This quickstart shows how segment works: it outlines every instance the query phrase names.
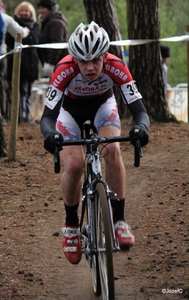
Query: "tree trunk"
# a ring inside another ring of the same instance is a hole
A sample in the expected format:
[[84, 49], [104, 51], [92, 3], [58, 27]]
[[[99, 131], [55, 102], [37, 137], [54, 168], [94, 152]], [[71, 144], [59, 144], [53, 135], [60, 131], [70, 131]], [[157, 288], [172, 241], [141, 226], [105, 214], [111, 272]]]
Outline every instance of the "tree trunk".
[[[110, 41], [121, 40], [121, 36], [119, 28], [118, 20], [116, 14], [116, 10], [114, 5], [113, 0], [95, 0], [97, 1], [91, 0], [83, 0], [83, 1], [86, 11], [88, 22], [95, 21], [97, 24], [105, 29], [109, 35]], [[115, 86], [114, 89], [115, 96], [118, 104], [118, 109], [121, 117], [124, 113], [125, 109], [125, 105], [122, 100], [119, 90], [117, 86]], [[110, 46], [109, 52], [119, 57], [124, 60], [124, 54], [123, 47], [117, 46]]]
[[[130, 46], [129, 57], [129, 68], [136, 82], [137, 86], [143, 97], [143, 100], [150, 117], [156, 121], [165, 122], [176, 121], [176, 118], [172, 115], [168, 109], [167, 103], [165, 98], [160, 57], [160, 46], [159, 42], [153, 42], [142, 45]], [[158, 13], [158, 0], [127, 0], [127, 10], [128, 14], [127, 18], [128, 22], [128, 31], [129, 39], [159, 39], [160, 33], [160, 27]]]

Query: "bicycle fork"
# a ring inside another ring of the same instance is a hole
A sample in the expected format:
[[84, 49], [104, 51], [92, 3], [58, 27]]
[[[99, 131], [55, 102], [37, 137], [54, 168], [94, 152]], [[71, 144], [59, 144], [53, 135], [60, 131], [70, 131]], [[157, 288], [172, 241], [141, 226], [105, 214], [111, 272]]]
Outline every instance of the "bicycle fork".
[[[90, 188], [83, 197], [82, 201], [84, 201], [83, 205], [85, 205], [87, 209], [88, 210], [87, 215], [91, 219], [88, 219], [87, 225], [83, 228], [81, 232], [82, 250], [84, 254], [88, 257], [91, 255], [95, 254], [97, 250], [95, 247], [96, 243], [95, 239], [94, 226], [94, 202], [92, 198], [91, 197], [93, 196], [93, 192]], [[108, 203], [110, 219], [110, 228], [112, 239], [112, 251], [115, 252], [120, 251], [119, 243], [115, 235], [115, 234], [112, 211], [110, 197], [117, 196], [112, 191], [111, 192], [107, 186], [106, 187], [107, 199]], [[99, 251], [105, 252], [105, 248], [101, 248], [103, 249], [98, 249], [98, 251], [101, 250]], [[103, 182], [105, 185], [104, 181], [100, 180], [98, 180]], [[86, 202], [87, 200], [87, 206], [86, 204], [85, 200]]]

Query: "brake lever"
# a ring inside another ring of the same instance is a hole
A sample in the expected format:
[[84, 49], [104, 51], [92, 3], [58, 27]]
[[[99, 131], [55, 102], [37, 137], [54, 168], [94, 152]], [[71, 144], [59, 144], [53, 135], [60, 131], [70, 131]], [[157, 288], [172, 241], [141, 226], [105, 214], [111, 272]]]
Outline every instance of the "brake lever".
[[60, 156], [58, 147], [55, 147], [54, 156], [54, 171], [55, 173], [59, 173], [60, 171]]
[[134, 163], [134, 167], [139, 167], [140, 165], [140, 158], [143, 157], [143, 154], [141, 146], [140, 140], [138, 140], [135, 142], [134, 149], [134, 158], [135, 156]]
[[[54, 171], [55, 173], [59, 173], [60, 171], [60, 159], [59, 148], [57, 147], [55, 147], [54, 154]], [[59, 139], [59, 135], [55, 135], [54, 138], [55, 139]]]
[[[140, 165], [140, 158], [143, 157], [143, 153], [141, 145], [140, 140], [136, 140], [134, 146], [134, 167], [139, 167]], [[140, 131], [137, 129], [135, 129], [135, 133], [137, 133]]]

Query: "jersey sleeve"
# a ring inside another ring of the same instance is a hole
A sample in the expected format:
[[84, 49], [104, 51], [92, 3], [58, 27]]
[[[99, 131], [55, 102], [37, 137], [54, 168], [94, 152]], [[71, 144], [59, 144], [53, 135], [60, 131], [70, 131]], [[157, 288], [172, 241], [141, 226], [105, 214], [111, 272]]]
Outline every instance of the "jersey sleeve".
[[75, 63], [73, 59], [70, 55], [68, 55], [62, 59], [56, 66], [53, 73], [52, 74], [47, 92], [45, 99], [45, 105], [52, 110], [53, 110], [59, 101], [61, 101], [66, 87], [71, 80], [76, 74], [78, 72], [76, 68], [75, 67]]
[[118, 57], [108, 53], [107, 57], [106, 58], [105, 71], [107, 75], [111, 77], [114, 82], [119, 86], [122, 97], [125, 104], [129, 104], [139, 99], [142, 99], [142, 97], [138, 90], [134, 80], [128, 68], [124, 62], [124, 61], [119, 58]]

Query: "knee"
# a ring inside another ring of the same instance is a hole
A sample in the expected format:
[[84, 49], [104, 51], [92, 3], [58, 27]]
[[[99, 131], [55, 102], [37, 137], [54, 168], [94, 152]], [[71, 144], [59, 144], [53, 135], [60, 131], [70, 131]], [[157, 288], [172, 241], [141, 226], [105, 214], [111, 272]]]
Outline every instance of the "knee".
[[121, 155], [120, 148], [118, 143], [111, 143], [113, 144], [109, 144], [107, 148], [109, 149], [107, 149], [108, 151], [108, 155], [105, 155], [104, 158], [107, 163], [110, 162], [111, 164], [116, 163], [119, 158], [120, 160]]
[[71, 173], [73, 176], [80, 177], [83, 175], [84, 169], [85, 163], [84, 165], [84, 160], [80, 158], [76, 159], [77, 158], [73, 158], [68, 161], [70, 162], [67, 162], [66, 167], [67, 172]]

